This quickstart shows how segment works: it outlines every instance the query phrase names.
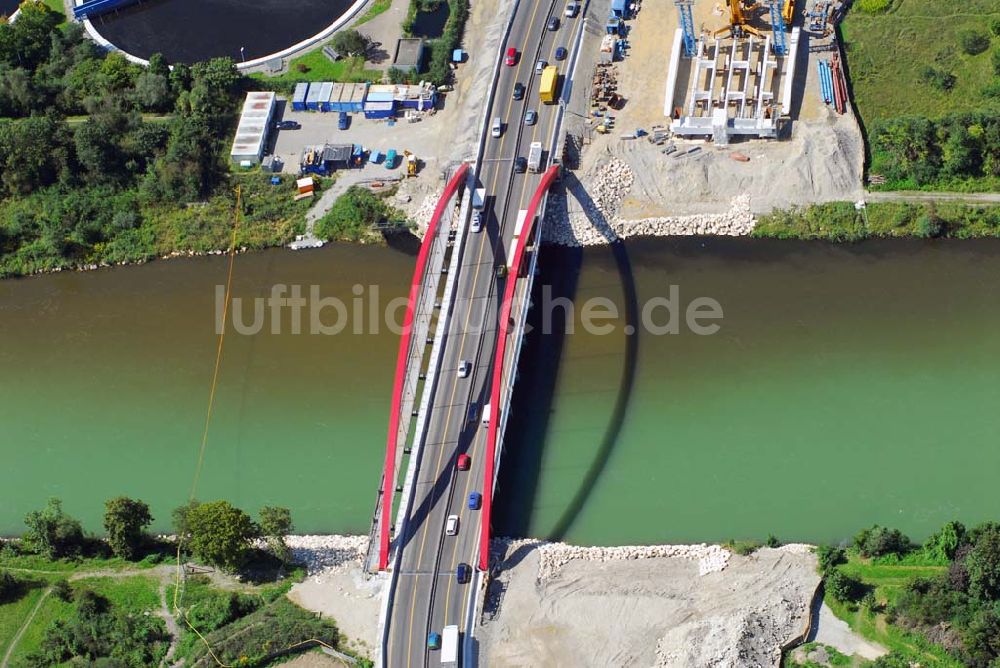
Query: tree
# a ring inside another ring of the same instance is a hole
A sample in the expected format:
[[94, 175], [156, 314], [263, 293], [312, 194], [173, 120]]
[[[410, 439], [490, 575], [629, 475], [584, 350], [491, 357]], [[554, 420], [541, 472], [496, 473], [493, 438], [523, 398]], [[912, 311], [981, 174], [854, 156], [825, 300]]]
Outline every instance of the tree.
[[863, 557], [877, 557], [889, 554], [902, 554], [909, 550], [911, 545], [910, 539], [903, 534], [897, 529], [890, 529], [875, 524], [871, 528], [862, 530], [854, 539], [854, 545]]
[[192, 499], [185, 504], [174, 509], [171, 514], [171, 524], [178, 541], [189, 541], [191, 532], [190, 527], [190, 517], [192, 511], [201, 505], [199, 501]]
[[1000, 596], [1000, 530], [992, 528], [978, 535], [972, 547], [964, 559], [969, 578], [969, 591], [971, 596], [980, 601], [996, 601]]
[[29, 512], [26, 516], [24, 522], [28, 529], [23, 536], [23, 543], [31, 550], [52, 559], [68, 556], [79, 552], [83, 543], [83, 533], [80, 523], [65, 513], [60, 500], [56, 498], [50, 498], [44, 509]]
[[44, 116], [35, 116], [0, 124], [0, 179], [9, 195], [28, 193], [57, 181], [64, 170], [68, 169], [68, 154], [67, 147], [70, 143], [65, 124]]
[[137, 555], [145, 537], [144, 530], [153, 520], [148, 505], [140, 500], [135, 500], [122, 496], [106, 501], [103, 523], [104, 528], [107, 533], [107, 541], [114, 554], [125, 559], [132, 559]]
[[172, 101], [168, 77], [164, 75], [147, 71], [141, 73], [136, 77], [134, 87], [134, 99], [141, 107], [150, 111], [159, 112], [165, 111], [169, 108]]
[[237, 571], [245, 564], [250, 552], [250, 541], [259, 536], [259, 529], [245, 512], [224, 501], [221, 500], [198, 505], [187, 513], [188, 527], [190, 531], [190, 546], [195, 555], [204, 561], [230, 571]]
[[331, 46], [340, 54], [352, 56], [365, 56], [370, 46], [370, 40], [355, 29], [349, 29], [336, 33], [331, 41]]
[[987, 608], [979, 611], [971, 621], [962, 635], [966, 658], [965, 664], [975, 668], [986, 667], [992, 665], [991, 661], [1000, 655], [1000, 616], [995, 609]]
[[260, 532], [266, 539], [274, 554], [283, 562], [289, 562], [292, 554], [285, 541], [285, 537], [293, 531], [293, 525], [289, 508], [265, 506], [260, 509]]

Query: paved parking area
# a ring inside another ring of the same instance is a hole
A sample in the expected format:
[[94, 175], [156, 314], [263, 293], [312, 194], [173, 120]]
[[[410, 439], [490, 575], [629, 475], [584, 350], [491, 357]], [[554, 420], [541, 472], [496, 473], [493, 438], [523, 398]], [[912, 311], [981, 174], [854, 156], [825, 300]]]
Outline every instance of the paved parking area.
[[[273, 131], [270, 151], [283, 162], [283, 173], [298, 173], [299, 158], [304, 147], [323, 143], [342, 144], [361, 144], [365, 149], [385, 152], [394, 148], [401, 157], [404, 149], [415, 153], [424, 163], [422, 172], [439, 171], [437, 155], [441, 153], [438, 136], [441, 114], [425, 115], [420, 121], [411, 123], [402, 118], [397, 118], [395, 126], [390, 126], [385, 120], [368, 120], [361, 113], [351, 114], [348, 130], [338, 130], [338, 112], [300, 112], [291, 110], [290, 105], [280, 100], [276, 115], [276, 120], [292, 120], [301, 124], [301, 129]], [[400, 167], [387, 171], [384, 165], [372, 165], [366, 164], [362, 172], [372, 172], [371, 177], [400, 173]]]

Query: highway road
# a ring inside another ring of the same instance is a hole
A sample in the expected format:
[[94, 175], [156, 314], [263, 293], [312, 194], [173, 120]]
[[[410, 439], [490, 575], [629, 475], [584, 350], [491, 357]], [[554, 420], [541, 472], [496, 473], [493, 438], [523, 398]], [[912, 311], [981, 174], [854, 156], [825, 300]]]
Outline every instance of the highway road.
[[[580, 17], [565, 18], [563, 0], [535, 2], [520, 2], [504, 50], [513, 45], [520, 54], [515, 66], [502, 65], [488, 124], [499, 115], [505, 127], [500, 138], [487, 137], [483, 161], [477, 171], [479, 185], [487, 190], [483, 232], [468, 232], [455, 288], [455, 304], [448, 324], [440, 374], [431, 404], [427, 433], [405, 535], [400, 538], [403, 551], [395, 596], [388, 618], [388, 643], [382, 665], [393, 667], [439, 666], [439, 652], [427, 650], [427, 634], [454, 623], [464, 630], [471, 583], [457, 583], [455, 573], [460, 562], [475, 568], [481, 514], [467, 506], [468, 495], [482, 488], [486, 431], [481, 420], [482, 407], [488, 400], [497, 334], [497, 313], [506, 278], [497, 278], [496, 266], [506, 263], [518, 212], [526, 208], [539, 183], [540, 174], [514, 172], [515, 157], [527, 157], [530, 142], [541, 141], [547, 148], [557, 119], [558, 106], [540, 103], [538, 93], [540, 77], [534, 73], [539, 58], [559, 66], [564, 84]], [[453, 513], [459, 517], [458, 536], [446, 536], [446, 518]], [[471, 456], [471, 470], [457, 471], [457, 458], [462, 452]], [[458, 378], [457, 368], [464, 359], [474, 366], [468, 377]], [[520, 81], [527, 89], [522, 101], [513, 100], [513, 85]], [[529, 109], [539, 112], [537, 124], [525, 127], [523, 118]], [[550, 16], [559, 16], [560, 27], [554, 31], [546, 29]], [[556, 48], [562, 46], [570, 52], [565, 60], [555, 61]]]

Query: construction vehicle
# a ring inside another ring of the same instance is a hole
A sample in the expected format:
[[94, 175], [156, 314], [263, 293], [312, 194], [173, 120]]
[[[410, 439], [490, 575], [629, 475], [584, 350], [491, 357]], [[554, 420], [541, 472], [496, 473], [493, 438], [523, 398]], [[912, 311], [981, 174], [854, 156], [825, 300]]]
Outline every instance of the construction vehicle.
[[541, 171], [542, 153], [542, 143], [538, 141], [531, 143], [529, 148], [528, 163], [528, 169], [535, 174]]
[[783, 19], [788, 29], [791, 29], [795, 11], [796, 0], [785, 0], [783, 7], [782, 14]]
[[555, 65], [545, 66], [542, 72], [539, 93], [540, 99], [543, 103], [550, 104], [556, 102], [556, 94], [558, 83], [558, 69]]
[[764, 39], [763, 33], [749, 24], [753, 11], [759, 8], [756, 0], [727, 0], [730, 14], [730, 24], [712, 33], [714, 37], [726, 34], [735, 38], [744, 38], [750, 34]]
[[407, 176], [412, 177], [417, 175], [418, 164], [417, 157], [411, 152], [407, 150], [404, 150], [404, 154], [407, 167]]

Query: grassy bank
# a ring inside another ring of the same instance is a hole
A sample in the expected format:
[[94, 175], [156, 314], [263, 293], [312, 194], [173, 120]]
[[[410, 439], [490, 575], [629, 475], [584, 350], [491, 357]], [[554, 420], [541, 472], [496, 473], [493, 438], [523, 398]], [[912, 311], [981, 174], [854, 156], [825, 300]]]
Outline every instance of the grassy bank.
[[970, 206], [959, 203], [939, 203], [879, 202], [869, 203], [864, 211], [859, 211], [851, 202], [835, 202], [787, 210], [776, 211], [759, 217], [752, 236], [762, 238], [843, 241], [857, 241], [870, 238], [892, 238], [907, 237], [930, 238], [940, 237], [965, 238], [1000, 237], [1000, 206]]
[[[59, 188], [45, 189], [24, 197], [0, 201], [0, 231], [25, 229], [45, 229], [80, 218], [93, 221], [110, 220], [105, 232], [88, 243], [75, 243], [70, 249], [63, 243], [54, 243], [42, 236], [0, 255], [0, 277], [21, 275], [93, 264], [135, 263], [177, 252], [205, 252], [229, 248], [236, 209], [235, 186], [240, 186], [242, 193], [242, 217], [236, 239], [236, 246], [257, 249], [286, 244], [304, 229], [304, 216], [313, 201], [294, 201], [295, 188], [293, 178], [285, 176], [281, 185], [271, 186], [269, 175], [257, 172], [231, 174], [228, 186], [204, 201], [182, 206], [162, 203], [149, 203], [129, 192], [110, 195], [102, 190], [67, 192]], [[128, 221], [122, 219], [123, 211], [129, 212]]]

